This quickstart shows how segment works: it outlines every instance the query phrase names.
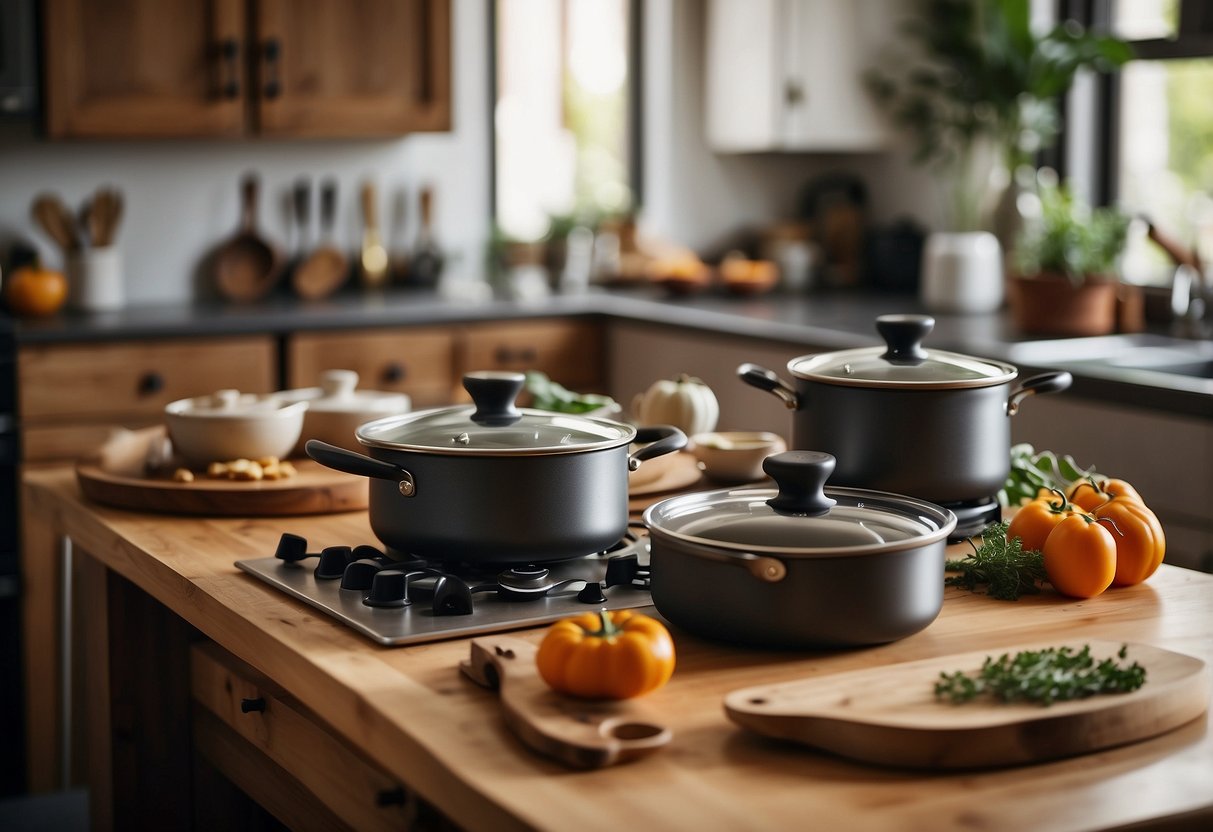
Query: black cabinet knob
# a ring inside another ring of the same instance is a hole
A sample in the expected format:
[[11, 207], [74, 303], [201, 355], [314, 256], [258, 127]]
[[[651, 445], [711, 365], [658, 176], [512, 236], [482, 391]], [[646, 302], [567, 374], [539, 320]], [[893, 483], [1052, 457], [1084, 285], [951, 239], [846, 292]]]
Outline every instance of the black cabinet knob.
[[148, 371], [141, 376], [137, 384], [137, 388], [140, 395], [152, 395], [161, 392], [165, 386], [165, 381], [162, 375], [155, 371]]
[[406, 804], [406, 795], [403, 787], [396, 787], [398, 788], [381, 790], [376, 796], [376, 804], [381, 807], [396, 806], [401, 806]]
[[266, 711], [266, 700], [261, 696], [256, 698], [242, 698], [241, 703], [241, 713], [260, 712]]
[[382, 380], [388, 383], [396, 383], [404, 380], [407, 374], [406, 367], [402, 364], [398, 362], [391, 362], [385, 366], [381, 374]]
[[262, 90], [263, 96], [267, 99], [275, 99], [281, 95], [282, 89], [280, 78], [280, 63], [282, 52], [281, 42], [276, 38], [269, 38], [262, 44], [262, 56], [264, 61], [265, 81]]

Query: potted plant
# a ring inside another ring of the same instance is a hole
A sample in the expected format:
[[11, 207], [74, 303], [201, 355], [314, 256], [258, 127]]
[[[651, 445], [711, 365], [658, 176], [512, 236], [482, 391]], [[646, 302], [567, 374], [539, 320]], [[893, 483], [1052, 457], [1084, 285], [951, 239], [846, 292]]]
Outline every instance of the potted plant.
[[923, 302], [937, 311], [979, 312], [995, 309], [1002, 303], [1002, 255], [1013, 242], [1017, 227], [1015, 172], [1055, 139], [1060, 122], [1056, 104], [1080, 68], [1110, 69], [1131, 58], [1129, 46], [1117, 38], [1091, 33], [1069, 20], [1038, 33], [1031, 25], [1029, 0], [916, 0], [914, 15], [904, 24], [904, 33], [918, 51], [911, 60], [898, 55], [895, 70], [868, 72], [869, 91], [890, 111], [893, 121], [915, 136], [914, 161], [932, 166], [946, 189], [947, 231], [930, 235], [924, 250], [922, 281]]
[[1040, 215], [1027, 222], [1014, 250], [1015, 274], [1011, 280], [1010, 305], [1013, 319], [1020, 330], [1027, 333], [1064, 336], [1086, 336], [1107, 334], [1115, 330], [1118, 289], [1118, 262], [1125, 245], [1129, 218], [1113, 208], [1092, 209], [1081, 200], [1056, 183], [1050, 175], [1042, 175], [1039, 190]]

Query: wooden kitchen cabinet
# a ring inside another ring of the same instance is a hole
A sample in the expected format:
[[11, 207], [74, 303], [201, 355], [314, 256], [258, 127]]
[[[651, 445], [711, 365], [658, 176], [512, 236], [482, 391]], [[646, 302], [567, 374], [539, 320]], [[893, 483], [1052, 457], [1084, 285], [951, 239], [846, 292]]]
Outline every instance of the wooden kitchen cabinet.
[[881, 7], [877, 13], [866, 4], [825, 0], [710, 0], [707, 9], [705, 57], [705, 91], [706, 129], [709, 146], [717, 152], [738, 153], [772, 151], [870, 151], [884, 148], [890, 135], [887, 122], [864, 87], [861, 75], [891, 36], [899, 3]]
[[444, 130], [450, 127], [450, 0], [69, 0], [44, 0], [47, 126], [51, 138], [125, 138], [271, 136], [329, 138], [389, 136], [422, 130]]
[[599, 322], [570, 318], [487, 323], [468, 326], [465, 330], [460, 372], [480, 370], [526, 371], [535, 370], [542, 372], [558, 383], [580, 392], [605, 390], [605, 337], [603, 325]]
[[244, 392], [267, 393], [277, 388], [277, 348], [273, 339], [265, 336], [221, 338], [191, 338], [105, 343], [37, 345], [21, 346], [18, 355], [18, 414], [22, 427], [24, 461], [72, 460], [97, 449], [116, 427], [136, 428], [161, 423], [165, 404], [181, 398], [208, 394], [222, 388], [235, 388]]

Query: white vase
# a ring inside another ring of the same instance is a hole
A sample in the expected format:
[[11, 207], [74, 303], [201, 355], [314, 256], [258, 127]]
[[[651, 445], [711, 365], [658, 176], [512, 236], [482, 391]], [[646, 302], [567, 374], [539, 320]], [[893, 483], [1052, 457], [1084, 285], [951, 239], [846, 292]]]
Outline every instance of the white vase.
[[931, 312], [965, 314], [989, 313], [1000, 309], [1005, 296], [1002, 249], [995, 235], [984, 231], [965, 232], [933, 232], [928, 237], [923, 250], [920, 284], [920, 297], [925, 307]]

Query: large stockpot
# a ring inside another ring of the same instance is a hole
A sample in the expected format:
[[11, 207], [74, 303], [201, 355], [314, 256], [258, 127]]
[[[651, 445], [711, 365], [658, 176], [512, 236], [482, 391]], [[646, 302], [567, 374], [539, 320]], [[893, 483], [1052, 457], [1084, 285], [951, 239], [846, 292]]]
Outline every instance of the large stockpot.
[[801, 356], [788, 361], [788, 369], [796, 379], [794, 388], [770, 370], [747, 363], [737, 369], [743, 382], [773, 393], [793, 411], [792, 447], [826, 451], [839, 459], [834, 484], [908, 494], [938, 503], [955, 504], [989, 500], [1003, 487], [1010, 470], [1010, 419], [1027, 396], [1065, 390], [1072, 382], [1071, 374], [1063, 371], [1038, 374], [1011, 387], [1019, 372], [1010, 364], [943, 351], [923, 349], [921, 343], [935, 323], [931, 317], [919, 315], [883, 315], [876, 319], [876, 328], [887, 342], [885, 346]]
[[766, 458], [763, 469], [777, 481], [777, 489], [729, 489], [676, 496], [652, 505], [643, 515], [650, 534], [652, 599], [658, 611], [674, 624], [704, 636], [763, 647], [817, 647], [870, 645], [892, 641], [922, 630], [938, 616], [943, 600], [945, 538], [957, 522], [951, 511], [921, 500], [881, 492], [823, 486], [836, 462], [828, 453], [792, 450]]
[[[313, 440], [306, 443], [306, 452], [312, 459], [337, 470], [370, 477], [369, 518], [375, 536], [397, 552], [436, 560], [494, 564], [559, 560], [600, 551], [617, 542], [626, 532], [628, 520], [628, 473], [645, 460], [685, 447], [687, 437], [675, 427], [659, 426], [640, 430], [616, 421], [514, 407], [525, 377], [517, 373], [476, 372], [462, 379], [475, 404], [426, 410], [379, 419], [360, 426], [354, 434], [370, 457]], [[628, 453], [631, 443], [652, 443]]]

